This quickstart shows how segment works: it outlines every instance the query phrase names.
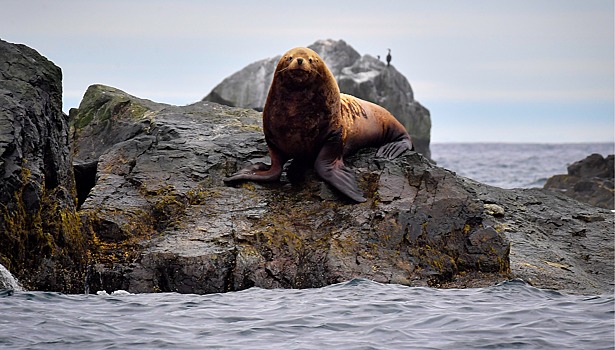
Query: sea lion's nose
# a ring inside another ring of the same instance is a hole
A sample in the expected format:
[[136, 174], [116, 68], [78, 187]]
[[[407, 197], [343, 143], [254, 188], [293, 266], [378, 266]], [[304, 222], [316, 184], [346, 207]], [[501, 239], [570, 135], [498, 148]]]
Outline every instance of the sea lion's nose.
[[301, 65], [303, 61], [303, 58], [297, 58], [297, 61], [299, 65]]

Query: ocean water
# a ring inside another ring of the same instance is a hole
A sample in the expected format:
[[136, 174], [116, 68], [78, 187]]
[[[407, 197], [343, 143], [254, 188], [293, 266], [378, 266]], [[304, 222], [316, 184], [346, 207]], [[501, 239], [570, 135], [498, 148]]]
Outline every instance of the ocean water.
[[567, 174], [567, 166], [588, 156], [594, 152], [605, 156], [615, 153], [615, 143], [561, 144], [514, 144], [472, 143], [468, 144], [460, 143], [437, 143], [431, 145], [432, 157], [438, 165], [454, 171], [460, 175], [487, 184], [503, 188], [521, 188], [542, 187], [548, 178], [557, 174]]
[[[613, 295], [572, 295], [535, 288], [516, 280], [485, 288], [467, 289], [435, 289], [382, 284], [366, 280], [354, 280], [322, 288], [298, 290], [269, 290], [254, 288], [238, 292], [204, 295], [185, 295], [173, 293], [131, 294], [124, 292], [71, 295], [38, 291], [23, 291], [0, 265], [0, 282], [13, 288], [0, 291], [0, 349], [324, 349], [615, 349], [615, 299]], [[540, 187], [549, 176], [566, 172], [566, 166], [592, 153], [613, 154], [613, 144], [536, 145], [492, 144], [434, 144], [431, 151], [438, 164], [469, 178], [504, 188], [525, 187]]]
[[4, 292], [0, 297], [0, 348], [43, 349], [364, 349], [612, 349], [614, 345], [614, 296], [577, 296], [533, 288], [520, 281], [512, 281], [488, 288], [443, 290], [382, 284], [365, 280], [353, 280], [348, 282], [316, 289], [292, 290], [266, 290], [254, 288], [238, 292], [204, 295], [185, 295], [168, 293], [131, 295], [127, 293], [92, 295], [67, 295], [43, 292]]

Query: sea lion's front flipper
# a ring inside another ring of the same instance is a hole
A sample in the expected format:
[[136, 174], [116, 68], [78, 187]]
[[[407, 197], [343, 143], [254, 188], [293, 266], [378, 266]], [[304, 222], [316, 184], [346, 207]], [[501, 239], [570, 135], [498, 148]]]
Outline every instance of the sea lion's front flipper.
[[342, 146], [339, 137], [334, 136], [325, 143], [319, 153], [314, 165], [314, 167], [318, 175], [341, 192], [356, 202], [365, 202], [366, 200], [358, 187], [354, 173], [344, 165], [342, 157]]

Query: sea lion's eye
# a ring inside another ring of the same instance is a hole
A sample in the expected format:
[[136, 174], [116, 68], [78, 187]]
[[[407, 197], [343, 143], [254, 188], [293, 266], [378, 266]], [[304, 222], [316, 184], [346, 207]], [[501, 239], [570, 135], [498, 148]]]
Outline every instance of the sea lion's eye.
[[309, 61], [310, 64], [311, 62], [312, 64], [313, 60], [310, 56]]
[[292, 61], [293, 57], [292, 59], [292, 56], [289, 56], [288, 59], [289, 62]]

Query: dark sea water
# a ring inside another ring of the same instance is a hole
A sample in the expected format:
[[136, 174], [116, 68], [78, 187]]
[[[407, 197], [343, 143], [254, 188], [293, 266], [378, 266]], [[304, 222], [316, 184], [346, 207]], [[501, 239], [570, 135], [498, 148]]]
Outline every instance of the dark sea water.
[[[0, 285], [12, 285], [14, 290], [0, 290], [0, 349], [395, 349], [615, 349], [615, 299], [613, 295], [571, 295], [533, 288], [521, 281], [511, 281], [487, 288], [448, 290], [387, 285], [365, 280], [355, 280], [318, 289], [292, 290], [267, 290], [255, 288], [239, 292], [205, 295], [187, 295], [168, 293], [131, 295], [126, 292], [72, 295], [44, 292], [21, 291], [0, 264]], [[549, 176], [566, 172], [566, 166], [592, 153], [613, 154], [613, 144], [536, 145], [492, 144], [434, 144], [432, 148], [433, 157], [440, 165], [472, 179], [505, 188], [522, 187], [540, 187]]]

